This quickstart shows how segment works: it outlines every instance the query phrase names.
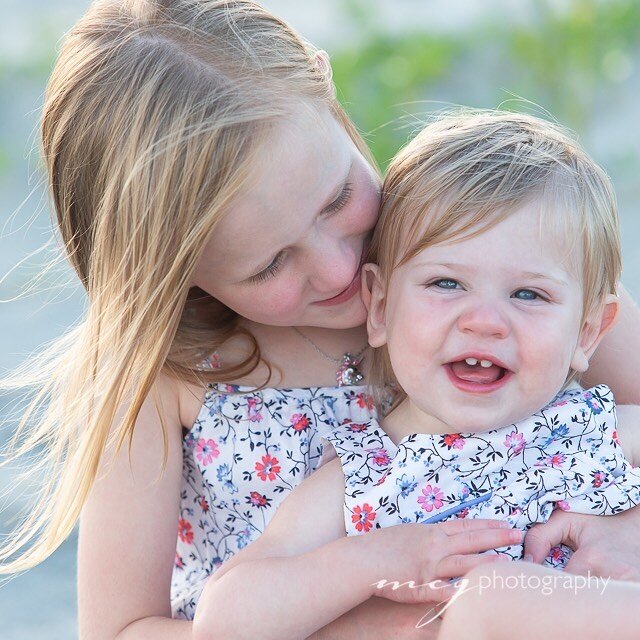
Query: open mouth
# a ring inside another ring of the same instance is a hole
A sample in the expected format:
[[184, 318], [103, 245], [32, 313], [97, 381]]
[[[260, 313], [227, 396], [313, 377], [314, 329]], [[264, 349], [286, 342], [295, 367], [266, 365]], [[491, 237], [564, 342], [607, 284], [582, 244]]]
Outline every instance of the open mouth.
[[455, 386], [463, 390], [478, 393], [493, 391], [503, 386], [513, 373], [502, 364], [486, 356], [481, 357], [473, 356], [458, 359], [445, 364], [448, 376]]

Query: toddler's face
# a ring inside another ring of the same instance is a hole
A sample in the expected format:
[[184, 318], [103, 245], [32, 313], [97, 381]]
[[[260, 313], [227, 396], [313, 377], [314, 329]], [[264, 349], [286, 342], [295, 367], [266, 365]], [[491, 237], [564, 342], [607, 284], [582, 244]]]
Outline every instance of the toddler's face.
[[445, 425], [435, 427], [449, 432], [487, 430], [515, 422], [531, 415], [547, 404], [562, 387], [570, 368], [585, 370], [594, 330], [582, 330], [583, 295], [581, 283], [563, 263], [561, 243], [542, 240], [540, 218], [533, 204], [524, 207], [491, 229], [471, 239], [429, 247], [393, 272], [384, 303], [379, 281], [375, 281], [369, 319], [370, 341], [374, 347], [386, 343], [395, 375], [416, 409]]

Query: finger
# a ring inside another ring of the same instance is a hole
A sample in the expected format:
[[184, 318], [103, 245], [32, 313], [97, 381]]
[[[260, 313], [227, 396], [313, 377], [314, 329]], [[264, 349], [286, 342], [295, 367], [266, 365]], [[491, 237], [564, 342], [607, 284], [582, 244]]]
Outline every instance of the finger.
[[484, 551], [514, 544], [518, 544], [522, 542], [524, 535], [522, 531], [518, 529], [484, 529], [476, 531], [467, 531], [449, 537], [445, 542], [445, 554], [450, 555], [476, 553]]
[[546, 523], [534, 525], [527, 531], [524, 542], [524, 559], [533, 562], [540, 563], [545, 559], [552, 547], [568, 542], [569, 532], [569, 521], [565, 518], [556, 518], [554, 513]]
[[436, 524], [440, 527], [449, 535], [453, 535], [468, 531], [478, 531], [484, 529], [512, 529], [511, 525], [507, 522], [503, 520], [483, 519], [462, 518], [451, 520]]
[[436, 568], [437, 575], [442, 578], [453, 578], [463, 576], [475, 567], [511, 561], [510, 557], [496, 554], [485, 554], [481, 555], [473, 554], [471, 555], [453, 555], [443, 558], [438, 564]]

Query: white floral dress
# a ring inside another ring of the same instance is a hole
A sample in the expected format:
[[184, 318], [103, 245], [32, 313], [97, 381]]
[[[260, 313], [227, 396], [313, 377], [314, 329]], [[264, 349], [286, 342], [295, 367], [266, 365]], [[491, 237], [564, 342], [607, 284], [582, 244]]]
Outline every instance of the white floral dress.
[[264, 530], [281, 502], [307, 476], [334, 454], [329, 446], [329, 456], [322, 457], [322, 438], [343, 422], [357, 423], [374, 419], [376, 415], [373, 400], [364, 386], [322, 387], [284, 389], [266, 388], [256, 392], [248, 387], [218, 384], [209, 386], [198, 418], [183, 439], [183, 472], [177, 546], [171, 588], [172, 615], [176, 618], [193, 619], [197, 602], [207, 577], [226, 560], [259, 536]]
[[[453, 518], [482, 518], [507, 520], [515, 527], [525, 530], [535, 523], [547, 521], [554, 508], [588, 514], [609, 515], [631, 508], [640, 502], [640, 468], [635, 468], [625, 459], [617, 438], [615, 406], [611, 391], [603, 384], [588, 390], [571, 390], [559, 395], [544, 409], [522, 422], [488, 432], [444, 435], [414, 434], [403, 438], [396, 446], [375, 419], [341, 424], [327, 436], [341, 461], [345, 477], [345, 526], [347, 535], [358, 535], [375, 528], [405, 523], [434, 523]], [[565, 565], [572, 551], [567, 546], [552, 548], [545, 564], [560, 568]], [[522, 544], [496, 550], [515, 559], [522, 558]]]

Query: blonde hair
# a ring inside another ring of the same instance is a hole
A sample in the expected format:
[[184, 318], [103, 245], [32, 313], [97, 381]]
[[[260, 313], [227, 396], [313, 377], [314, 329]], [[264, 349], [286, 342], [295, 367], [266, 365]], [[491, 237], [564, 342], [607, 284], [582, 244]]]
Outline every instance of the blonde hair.
[[[606, 294], [615, 293], [621, 270], [621, 256], [617, 210], [613, 188], [606, 174], [580, 147], [567, 131], [557, 125], [530, 115], [497, 111], [463, 109], [437, 117], [393, 158], [384, 181], [380, 217], [370, 246], [368, 260], [379, 265], [383, 287], [388, 287], [393, 270], [410, 260], [426, 247], [476, 236], [496, 225], [535, 197], [541, 206], [541, 232], [564, 239], [567, 260], [572, 262], [573, 273], [583, 281], [583, 319], [602, 302]], [[389, 381], [397, 384], [386, 348], [382, 346], [371, 354], [371, 379], [375, 387]], [[395, 403], [405, 397], [400, 389]]]
[[[59, 228], [67, 255], [87, 291], [88, 307], [85, 321], [35, 362], [27, 363], [1, 385], [4, 389], [31, 386], [37, 391], [10, 444], [8, 462], [32, 451], [37, 462], [33, 470], [49, 474], [35, 506], [0, 551], [0, 573], [11, 574], [34, 566], [53, 552], [72, 531], [94, 480], [106, 445], [131, 443], [136, 417], [161, 370], [179, 380], [201, 383], [234, 379], [250, 372], [262, 361], [256, 341], [249, 334], [253, 352], [236, 367], [200, 371], [199, 363], [228, 339], [241, 333], [236, 314], [200, 289], [188, 287], [202, 251], [230, 201], [243, 190], [276, 123], [306, 108], [328, 108], [371, 163], [370, 151], [337, 101], [329, 69], [318, 61], [316, 51], [281, 20], [248, 0], [97, 0], [67, 34], [48, 85], [41, 127], [43, 153]], [[164, 442], [163, 470], [167, 459], [167, 429], [156, 398]]]

